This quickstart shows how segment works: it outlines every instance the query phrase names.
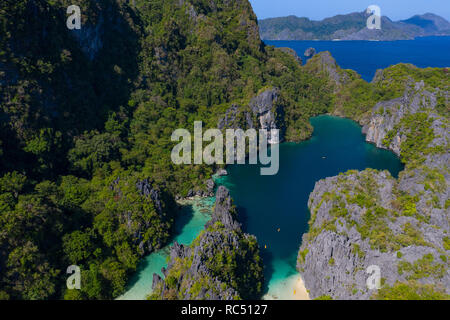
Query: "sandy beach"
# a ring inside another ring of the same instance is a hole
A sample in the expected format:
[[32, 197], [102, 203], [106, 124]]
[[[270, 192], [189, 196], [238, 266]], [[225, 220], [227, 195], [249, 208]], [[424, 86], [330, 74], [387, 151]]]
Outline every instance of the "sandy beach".
[[309, 295], [302, 279], [300, 275], [296, 274], [288, 278], [277, 283], [269, 289], [269, 293], [262, 298], [265, 300], [310, 300]]

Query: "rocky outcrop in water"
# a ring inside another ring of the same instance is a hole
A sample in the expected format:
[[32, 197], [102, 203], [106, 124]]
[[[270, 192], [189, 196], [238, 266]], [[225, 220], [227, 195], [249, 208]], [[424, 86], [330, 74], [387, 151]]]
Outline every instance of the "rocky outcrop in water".
[[312, 213], [311, 230], [304, 237], [298, 260], [298, 268], [313, 299], [325, 295], [337, 299], [370, 299], [377, 292], [368, 288], [366, 283], [370, 275], [366, 272], [368, 267], [373, 265], [380, 268], [382, 286], [393, 286], [398, 282], [418, 281], [423, 284], [433, 284], [437, 290], [450, 291], [450, 279], [445, 251], [445, 240], [449, 227], [443, 210], [435, 211], [428, 215], [426, 207], [420, 203], [416, 204], [415, 210], [409, 211], [411, 203], [406, 192], [402, 190], [405, 181], [397, 181], [387, 172], [379, 172], [368, 170], [363, 172], [351, 172], [343, 176], [328, 178], [317, 183], [309, 201], [309, 206]]
[[[448, 93], [426, 87], [424, 83], [410, 80], [402, 97], [377, 104], [365, 123], [363, 131], [367, 134], [367, 140], [382, 148], [391, 149], [407, 164], [397, 180], [386, 171], [367, 170], [362, 172], [353, 171], [317, 182], [309, 200], [309, 207], [311, 212], [310, 229], [304, 236], [298, 259], [297, 267], [303, 277], [312, 298], [328, 296], [334, 299], [406, 298], [398, 295], [399, 289], [420, 298], [450, 294], [449, 262], [450, 257], [449, 190], [450, 173], [448, 165], [450, 161], [448, 119], [438, 109], [438, 100], [448, 106]], [[377, 266], [381, 273], [379, 290], [369, 288], [366, 282], [370, 276], [366, 271], [369, 266]]]
[[152, 299], [215, 300], [228, 300], [240, 298], [258, 298], [261, 292], [263, 279], [261, 258], [259, 256], [259, 248], [255, 237], [242, 232], [240, 223], [236, 221], [237, 213], [227, 189], [222, 186], [217, 189], [215, 206], [211, 221], [205, 227], [205, 231], [195, 240], [191, 246], [185, 246], [175, 243], [170, 252], [170, 259], [167, 269], [163, 269], [164, 279], [155, 274], [153, 278], [153, 290]]
[[216, 175], [220, 177], [225, 176], [229, 175], [228, 174], [227, 170], [225, 169], [219, 169], [216, 173]]
[[304, 56], [307, 57], [311, 57], [315, 55], [316, 54], [316, 50], [313, 48], [311, 47], [305, 50], [307, 51], [304, 52]]

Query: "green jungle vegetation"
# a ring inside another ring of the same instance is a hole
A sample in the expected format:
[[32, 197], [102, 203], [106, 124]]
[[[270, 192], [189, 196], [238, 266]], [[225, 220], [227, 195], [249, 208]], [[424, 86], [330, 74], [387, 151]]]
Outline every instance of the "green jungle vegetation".
[[292, 32], [299, 31], [310, 34], [309, 36], [315, 39], [327, 39], [331, 40], [332, 35], [337, 31], [342, 30], [362, 30], [366, 25], [367, 19], [363, 13], [353, 13], [355, 14], [340, 15], [325, 19], [321, 21], [314, 21], [307, 18], [301, 18], [294, 16], [264, 19], [260, 21], [261, 27], [263, 31], [271, 35], [278, 35], [285, 30], [288, 30]]
[[[313, 59], [303, 68], [293, 56], [260, 42], [256, 17], [248, 1], [204, 0], [168, 1], [164, 0], [78, 0], [82, 15], [82, 31], [70, 31], [66, 26], [68, 0], [1, 0], [0, 8], [0, 299], [112, 299], [124, 292], [128, 278], [135, 270], [142, 256], [160, 248], [170, 240], [176, 208], [175, 196], [184, 196], [191, 190], [205, 189], [204, 183], [217, 168], [213, 166], [193, 165], [175, 166], [169, 155], [175, 143], [170, 141], [171, 133], [178, 128], [193, 129], [193, 121], [202, 120], [205, 127], [216, 127], [219, 119], [232, 104], [245, 105], [264, 88], [278, 87], [281, 95], [279, 101], [284, 107], [285, 138], [289, 141], [302, 141], [312, 134], [309, 117], [338, 110], [353, 118], [365, 114], [376, 102], [402, 93], [398, 86], [412, 66], [391, 67], [392, 75], [373, 84], [365, 83], [355, 72], [338, 70], [349, 80], [336, 86], [325, 73], [317, 73], [317, 59]], [[82, 267], [82, 290], [66, 290], [66, 267], [73, 263]], [[442, 70], [418, 71], [418, 78], [426, 71], [432, 87], [441, 77]], [[241, 276], [231, 286], [238, 289], [245, 287], [242, 296], [254, 296]], [[448, 112], [444, 98], [442, 110]]]
[[416, 281], [410, 281], [406, 283], [402, 283], [398, 282], [394, 286], [390, 287], [386, 287], [379, 290], [377, 294], [375, 295], [375, 299], [380, 300], [449, 300], [450, 296], [435, 288], [435, 286], [428, 284], [420, 284]]
[[[328, 111], [332, 99], [322, 91], [324, 80], [303, 71], [294, 57], [263, 44], [259, 39], [256, 18], [248, 1], [223, 1], [191, 0], [179, 5], [174, 1], [143, 1], [83, 0], [78, 2], [82, 13], [82, 30], [70, 31], [66, 26], [66, 9], [71, 3], [65, 0], [4, 0], [0, 5], [0, 298], [8, 299], [111, 299], [124, 292], [128, 277], [135, 271], [140, 257], [163, 246], [170, 239], [176, 207], [174, 197], [185, 196], [189, 190], [205, 189], [204, 183], [216, 169], [205, 165], [175, 166], [170, 159], [170, 152], [175, 144], [169, 139], [176, 128], [193, 129], [194, 120], [202, 120], [206, 127], [216, 127], [220, 116], [234, 103], [245, 104], [263, 88], [276, 87], [281, 89], [280, 101], [285, 107], [289, 140], [302, 140], [312, 133], [308, 117]], [[73, 263], [82, 268], [82, 290], [66, 290], [66, 267]], [[146, 180], [159, 195], [158, 202], [135, 187]]]

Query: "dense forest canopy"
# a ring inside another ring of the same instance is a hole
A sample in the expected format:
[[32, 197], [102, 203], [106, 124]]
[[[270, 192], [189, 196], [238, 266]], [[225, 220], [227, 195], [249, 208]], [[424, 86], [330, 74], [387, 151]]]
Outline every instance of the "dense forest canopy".
[[[308, 122], [309, 116], [328, 110], [332, 98], [319, 93], [324, 81], [302, 71], [294, 57], [260, 42], [256, 18], [248, 1], [166, 1], [160, 0], [144, 1], [78, 0], [82, 15], [82, 30], [68, 30], [66, 8], [73, 3], [65, 0], [5, 0], [0, 3], [0, 221], [0, 296], [4, 299], [107, 299], [115, 297], [124, 291], [128, 276], [134, 271], [140, 258], [165, 244], [170, 237], [175, 209], [174, 198], [205, 187], [204, 183], [216, 169], [208, 166], [174, 166], [170, 160], [171, 134], [176, 128], [189, 128], [195, 120], [201, 120], [209, 127], [215, 127], [221, 115], [234, 103], [244, 105], [263, 88], [280, 87], [288, 121], [287, 137], [297, 141], [306, 137], [313, 131]], [[82, 291], [67, 291], [65, 287], [66, 269], [72, 263], [82, 268]]]
[[[403, 91], [403, 79], [410, 67], [393, 68], [377, 83], [369, 84], [353, 71], [337, 69], [339, 81], [331, 81], [323, 66], [330, 62], [317, 55], [304, 68], [290, 51], [276, 49], [261, 42], [256, 17], [248, 0], [78, 0], [82, 15], [82, 30], [69, 30], [66, 26], [68, 0], [1, 0], [0, 5], [0, 299], [112, 299], [124, 292], [128, 278], [142, 257], [164, 246], [171, 237], [177, 197], [184, 197], [192, 190], [206, 190], [205, 183], [218, 168], [204, 165], [174, 165], [169, 158], [174, 144], [169, 137], [177, 128], [193, 128], [194, 121], [202, 120], [205, 128], [217, 127], [219, 121], [230, 108], [237, 106], [244, 110], [255, 96], [270, 87], [279, 90], [278, 104], [282, 105], [285, 140], [300, 141], [312, 135], [309, 117], [329, 112], [360, 119], [380, 100], [400, 96]], [[73, 264], [80, 266], [82, 271], [82, 290], [66, 290], [67, 267]], [[430, 86], [443, 77], [444, 70], [429, 69], [426, 74]], [[444, 103], [442, 112], [449, 112]]]

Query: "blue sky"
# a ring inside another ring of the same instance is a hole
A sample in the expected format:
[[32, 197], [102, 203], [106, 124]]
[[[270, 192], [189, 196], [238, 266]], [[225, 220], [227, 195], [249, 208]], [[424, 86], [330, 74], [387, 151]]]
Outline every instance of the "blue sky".
[[357, 11], [362, 11], [370, 5], [377, 5], [382, 9], [382, 14], [387, 16], [394, 20], [399, 20], [406, 19], [416, 14], [421, 14], [429, 12], [437, 14], [445, 18], [450, 21], [450, 0], [373, 0], [369, 1], [363, 0], [249, 0], [252, 4], [253, 8], [259, 19], [292, 15], [303, 17], [307, 17], [314, 20], [318, 20], [338, 14], [344, 14]]

